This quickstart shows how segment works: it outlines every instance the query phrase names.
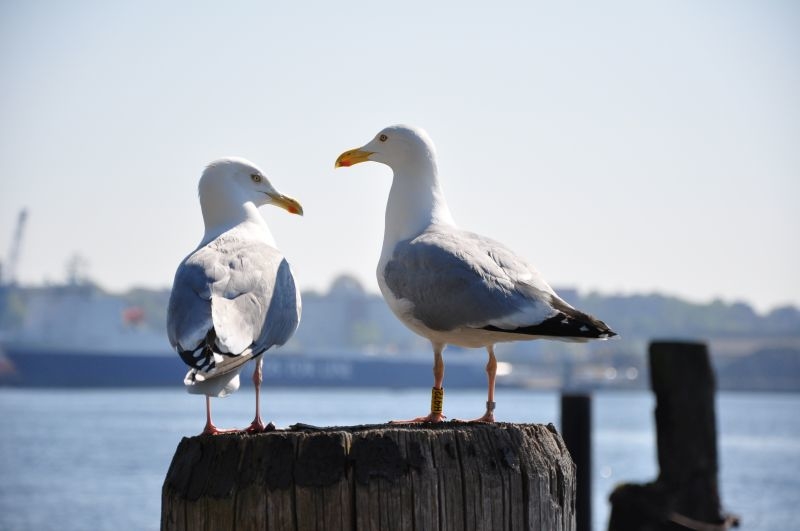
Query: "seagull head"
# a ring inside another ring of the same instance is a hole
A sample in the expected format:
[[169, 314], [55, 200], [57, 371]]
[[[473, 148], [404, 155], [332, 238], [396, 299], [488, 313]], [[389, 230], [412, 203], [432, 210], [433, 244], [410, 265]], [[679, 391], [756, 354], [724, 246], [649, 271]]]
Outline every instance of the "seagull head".
[[297, 200], [281, 193], [276, 190], [264, 172], [247, 160], [235, 157], [226, 157], [214, 161], [208, 165], [202, 175], [199, 185], [199, 192], [201, 203], [232, 204], [242, 204], [250, 202], [258, 207], [266, 205], [274, 205], [284, 209], [293, 214], [303, 215], [303, 208]]
[[335, 167], [348, 167], [362, 162], [371, 161], [383, 163], [394, 169], [405, 165], [422, 163], [435, 165], [435, 148], [431, 139], [423, 129], [406, 125], [395, 125], [384, 128], [369, 142], [360, 148], [349, 150], [341, 154], [335, 162]]

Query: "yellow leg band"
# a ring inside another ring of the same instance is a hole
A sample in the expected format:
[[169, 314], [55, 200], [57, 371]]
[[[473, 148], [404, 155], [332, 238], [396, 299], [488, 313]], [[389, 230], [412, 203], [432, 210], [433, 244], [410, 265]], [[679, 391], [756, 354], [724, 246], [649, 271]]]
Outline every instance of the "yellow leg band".
[[431, 393], [431, 413], [442, 413], [443, 407], [444, 389], [442, 388], [438, 389], [434, 387]]

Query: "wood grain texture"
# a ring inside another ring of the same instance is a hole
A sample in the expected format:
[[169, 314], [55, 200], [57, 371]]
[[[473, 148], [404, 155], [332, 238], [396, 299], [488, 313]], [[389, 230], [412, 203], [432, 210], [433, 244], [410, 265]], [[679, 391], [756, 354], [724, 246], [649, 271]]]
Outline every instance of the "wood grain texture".
[[386, 425], [278, 431], [255, 435], [237, 434], [185, 438], [180, 442], [164, 482], [162, 494], [162, 530], [176, 531], [205, 529], [268, 530], [450, 531], [473, 530], [574, 530], [575, 469], [563, 442], [552, 425], [444, 423], [415, 426], [392, 426]]

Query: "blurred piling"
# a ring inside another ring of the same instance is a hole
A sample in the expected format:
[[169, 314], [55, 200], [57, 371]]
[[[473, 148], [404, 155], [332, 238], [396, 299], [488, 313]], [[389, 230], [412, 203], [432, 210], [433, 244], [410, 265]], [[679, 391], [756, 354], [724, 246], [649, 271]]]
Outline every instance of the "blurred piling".
[[576, 467], [576, 531], [591, 531], [592, 515], [591, 501], [592, 497], [592, 441], [591, 437], [592, 415], [592, 407], [591, 396], [587, 394], [561, 394], [561, 432], [563, 439]]
[[506, 530], [529, 529], [555, 531], [575, 530], [575, 469], [564, 443], [552, 425], [442, 423], [422, 426], [369, 426], [314, 429], [309, 427], [251, 435], [238, 434], [184, 438], [179, 445], [163, 484], [161, 530], [232, 529], [307, 530], [442, 530]]
[[721, 516], [719, 499], [715, 405], [714, 400], [715, 382], [706, 345], [701, 343], [673, 342], [652, 342], [649, 351], [651, 385], [656, 397], [655, 419], [656, 423], [659, 475], [654, 482], [642, 485], [626, 484], [615, 489], [610, 498], [612, 507], [608, 531], [668, 530], [689, 529], [708, 531], [723, 530], [738, 523], [737, 518]]

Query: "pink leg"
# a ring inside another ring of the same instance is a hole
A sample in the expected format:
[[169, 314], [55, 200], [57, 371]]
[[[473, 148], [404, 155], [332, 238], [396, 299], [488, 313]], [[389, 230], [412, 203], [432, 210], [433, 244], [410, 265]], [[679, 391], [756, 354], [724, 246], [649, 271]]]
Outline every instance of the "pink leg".
[[260, 388], [263, 380], [262, 373], [263, 358], [259, 357], [256, 362], [256, 366], [253, 375], [253, 382], [255, 387], [256, 403], [255, 418], [249, 427], [245, 430], [249, 433], [259, 433], [265, 431], [265, 426], [261, 418], [260, 409]]
[[494, 415], [493, 413], [495, 408], [494, 395], [496, 374], [497, 370], [497, 361], [493, 349], [493, 345], [487, 346], [487, 351], [489, 355], [489, 359], [486, 368], [488, 383], [488, 394], [485, 414], [478, 418], [472, 420], [471, 422], [484, 422], [491, 423], [495, 422]]
[[[442, 355], [445, 345], [443, 344], [433, 343], [434, 353], [434, 364], [433, 368], [434, 380], [434, 388], [438, 389], [442, 389], [444, 374], [444, 365]], [[428, 415], [406, 420], [397, 420], [389, 422], [392, 424], [418, 423], [431, 422], [440, 422], [446, 418], [441, 411], [436, 412], [432, 411]]]
[[210, 397], [206, 395], [206, 402], [207, 418], [205, 427], [201, 435], [213, 435], [236, 432], [238, 430], [232, 429], [218, 429], [213, 423], [211, 419], [210, 404]]

